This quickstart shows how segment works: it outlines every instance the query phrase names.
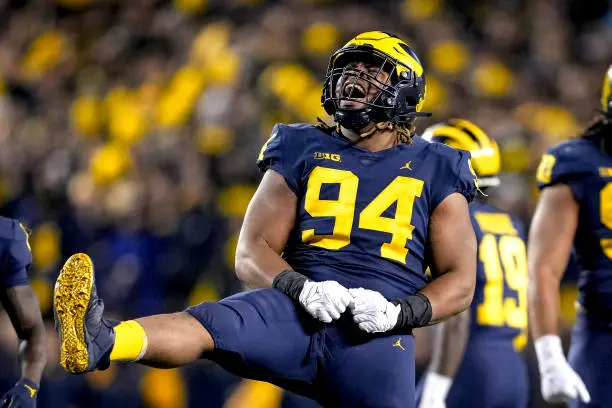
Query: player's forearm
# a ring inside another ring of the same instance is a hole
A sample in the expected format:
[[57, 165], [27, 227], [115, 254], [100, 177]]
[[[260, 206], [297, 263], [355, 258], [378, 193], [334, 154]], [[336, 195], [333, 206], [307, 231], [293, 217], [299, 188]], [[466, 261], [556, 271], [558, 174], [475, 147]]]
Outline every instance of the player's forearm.
[[22, 371], [22, 377], [29, 379], [39, 384], [44, 370], [47, 363], [47, 358], [45, 332], [44, 327], [41, 320], [40, 324], [36, 324], [32, 329], [28, 330], [24, 334], [24, 339], [20, 342], [19, 353], [19, 359]]
[[551, 272], [548, 267], [539, 267], [536, 268], [535, 277], [537, 278], [531, 280], [528, 287], [528, 295], [529, 325], [534, 339], [549, 334], [557, 335], [559, 331], [559, 308], [560, 302], [559, 293], [560, 279], [557, 274]]
[[430, 371], [450, 378], [454, 377], [463, 359], [469, 335], [469, 328], [470, 320], [469, 309], [459, 314], [436, 326], [437, 330], [437, 336], [434, 345], [430, 366]]
[[471, 303], [473, 297], [475, 284], [474, 273], [471, 272], [467, 274], [458, 269], [449, 271], [435, 279], [424, 288], [420, 292], [428, 298], [431, 304], [432, 312], [431, 324], [442, 321], [463, 311], [468, 308]]
[[43, 323], [38, 300], [35, 293], [30, 285], [23, 285], [10, 288], [0, 294], [0, 301], [6, 310], [20, 341], [19, 358], [22, 369], [22, 376], [31, 380], [38, 384], [47, 361], [45, 331]]
[[240, 242], [237, 249], [235, 263], [236, 274], [241, 280], [251, 287], [256, 288], [268, 288], [272, 287], [273, 280], [279, 273], [285, 270], [291, 269], [290, 265], [277, 253], [270, 247], [264, 239], [260, 238], [255, 238]]
[[532, 224], [529, 235], [528, 250], [528, 267], [529, 277], [528, 296], [529, 324], [534, 340], [548, 334], [557, 335], [559, 330], [558, 326], [559, 310], [559, 288], [561, 280], [569, 259], [578, 224], [579, 214], [579, 206], [570, 187], [563, 184], [557, 184], [543, 190], [532, 220]]

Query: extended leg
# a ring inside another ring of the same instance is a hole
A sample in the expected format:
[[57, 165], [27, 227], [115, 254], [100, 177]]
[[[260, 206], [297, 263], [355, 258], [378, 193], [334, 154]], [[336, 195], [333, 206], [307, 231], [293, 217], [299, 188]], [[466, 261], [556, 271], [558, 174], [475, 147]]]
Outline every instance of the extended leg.
[[122, 361], [140, 361], [145, 364], [160, 367], [173, 367], [183, 365], [198, 359], [201, 354], [214, 348], [213, 339], [206, 329], [194, 318], [186, 312], [145, 317], [134, 321], [122, 322], [116, 325], [103, 318], [104, 303], [97, 297], [93, 265], [90, 258], [84, 254], [76, 254], [69, 258], [62, 270], [56, 283], [54, 297], [54, 309], [56, 320], [56, 326], [60, 334], [61, 346], [60, 364], [68, 371], [75, 374], [100, 368], [106, 368], [111, 360]]
[[68, 371], [75, 374], [107, 367], [110, 361], [136, 361], [148, 365], [167, 368], [188, 364], [204, 355], [238, 376], [270, 382], [304, 395], [314, 397], [318, 389], [314, 385], [317, 375], [317, 359], [312, 357], [311, 344], [321, 337], [316, 335], [322, 325], [299, 310], [289, 298], [276, 289], [266, 289], [243, 292], [218, 302], [202, 303], [183, 312], [152, 316], [116, 323], [103, 318], [103, 303], [96, 293], [93, 264], [86, 254], [76, 254], [69, 258], [58, 277], [54, 295], [54, 310], [61, 343], [60, 363]]
[[147, 339], [146, 351], [139, 362], [148, 365], [160, 368], [170, 368], [184, 365], [199, 359], [203, 352], [214, 350], [214, 342], [210, 334], [196, 319], [186, 312], [178, 312], [180, 313], [156, 315], [135, 319], [144, 329]]

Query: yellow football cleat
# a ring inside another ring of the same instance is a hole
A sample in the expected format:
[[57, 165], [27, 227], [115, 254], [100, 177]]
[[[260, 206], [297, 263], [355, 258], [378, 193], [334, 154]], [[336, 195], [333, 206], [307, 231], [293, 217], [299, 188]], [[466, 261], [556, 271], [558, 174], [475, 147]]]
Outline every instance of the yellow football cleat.
[[81, 252], [70, 257], [64, 265], [55, 284], [54, 297], [54, 313], [56, 328], [60, 336], [60, 363], [63, 368], [70, 373], [77, 374], [98, 369], [104, 369], [108, 367], [110, 361], [109, 357], [114, 341], [114, 332], [111, 323], [102, 318], [104, 307], [102, 300], [97, 296], [93, 264], [89, 256]]

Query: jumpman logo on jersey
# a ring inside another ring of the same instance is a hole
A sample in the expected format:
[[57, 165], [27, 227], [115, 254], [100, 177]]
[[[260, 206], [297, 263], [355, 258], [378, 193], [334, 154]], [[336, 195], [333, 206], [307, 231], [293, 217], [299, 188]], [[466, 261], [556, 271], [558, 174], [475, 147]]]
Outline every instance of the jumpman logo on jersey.
[[393, 345], [393, 347], [398, 347], [402, 350], [405, 351], [405, 349], [402, 345], [401, 342], [402, 338], [400, 337]]
[[411, 162], [413, 161], [408, 161], [404, 166], [399, 169], [405, 169], [412, 170], [411, 166]]
[[24, 384], [24, 386], [30, 393], [30, 397], [33, 398], [34, 398], [35, 394], [36, 394], [37, 390], [31, 387], [26, 384]]

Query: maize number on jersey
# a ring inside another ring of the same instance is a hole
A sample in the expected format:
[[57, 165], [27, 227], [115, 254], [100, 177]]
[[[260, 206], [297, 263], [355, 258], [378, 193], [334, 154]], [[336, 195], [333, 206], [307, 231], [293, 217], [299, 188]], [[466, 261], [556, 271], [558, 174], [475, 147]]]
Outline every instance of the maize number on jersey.
[[[317, 167], [310, 173], [305, 198], [304, 208], [313, 217], [334, 217], [334, 223], [332, 235], [316, 234], [314, 229], [302, 230], [302, 241], [311, 245], [332, 250], [337, 250], [349, 245], [353, 224], [359, 179], [352, 171], [322, 167]], [[385, 232], [391, 234], [391, 240], [381, 245], [380, 255], [385, 258], [397, 261], [405, 264], [408, 251], [406, 247], [408, 240], [412, 239], [412, 232], [415, 226], [411, 225], [412, 212], [415, 198], [420, 197], [423, 189], [424, 181], [399, 175], [373, 199], [359, 215], [358, 228]], [[324, 200], [319, 198], [323, 184], [339, 184], [338, 198], [334, 200]], [[395, 217], [391, 218], [381, 216], [393, 203], [397, 203]]]
[[[487, 233], [483, 238], [478, 248], [479, 260], [483, 263], [487, 281], [485, 285], [483, 302], [477, 308], [477, 322], [482, 325], [499, 326], [505, 325], [522, 330], [521, 334], [514, 339], [515, 348], [520, 349], [524, 346], [527, 340], [526, 334], [527, 322], [527, 270], [526, 251], [524, 242], [519, 236], [503, 235], [498, 240], [495, 235]], [[516, 292], [517, 297], [504, 297], [504, 283], [512, 290]]]
[[[600, 193], [600, 215], [602, 224], [608, 228], [608, 229], [612, 230], [612, 182], [606, 184]], [[603, 238], [600, 242], [604, 253], [608, 258], [612, 259], [612, 238]]]

